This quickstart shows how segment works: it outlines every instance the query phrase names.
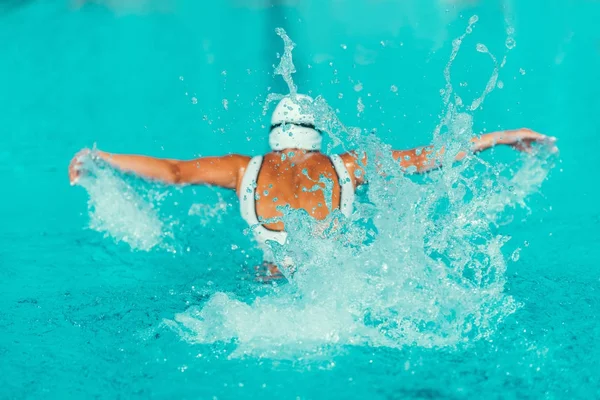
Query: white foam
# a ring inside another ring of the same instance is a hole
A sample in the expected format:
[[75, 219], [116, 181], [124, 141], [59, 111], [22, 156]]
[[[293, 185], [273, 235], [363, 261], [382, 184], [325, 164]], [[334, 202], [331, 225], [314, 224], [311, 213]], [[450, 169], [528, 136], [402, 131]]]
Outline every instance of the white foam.
[[88, 206], [90, 219], [89, 228], [102, 233], [118, 242], [124, 242], [136, 250], [148, 251], [160, 245], [170, 248], [165, 240], [172, 237], [171, 225], [162, 222], [155, 205], [160, 203], [161, 193], [153, 190], [147, 190], [144, 195], [129, 184], [114, 170], [92, 156], [86, 155], [81, 160], [83, 164], [82, 168], [86, 171], [79, 180], [79, 184], [86, 189], [89, 195]]
[[491, 229], [508, 207], [524, 206], [526, 197], [537, 190], [551, 168], [547, 155], [527, 156], [510, 179], [501, 178], [498, 167], [491, 167], [473, 155], [453, 166], [452, 161], [457, 152], [466, 148], [472, 135], [473, 112], [494, 88], [500, 68], [493, 57], [494, 71], [481, 95], [467, 106], [454, 94], [449, 70], [463, 40], [478, 20], [472, 16], [466, 33], [454, 42], [450, 61], [444, 72], [446, 79], [443, 101], [446, 108], [440, 123], [432, 133], [435, 147], [445, 146], [444, 168], [429, 175], [425, 182], [418, 184], [402, 172], [390, 152], [390, 147], [375, 136], [357, 128], [346, 128], [322, 98], [317, 96], [314, 103], [317, 127], [330, 135], [335, 145], [363, 150], [370, 161], [365, 169], [369, 184], [365, 200], [355, 204], [355, 213], [348, 219], [335, 210], [327, 220], [318, 222], [309, 217], [306, 212], [285, 208], [283, 217], [288, 235], [288, 243], [284, 246], [273, 244], [272, 250], [280, 265], [290, 257], [294, 262], [294, 268], [283, 270], [290, 283], [253, 300], [237, 299], [234, 294], [216, 293], [203, 305], [193, 307], [163, 322], [189, 342], [200, 343], [235, 342], [238, 346], [232, 357], [245, 355], [292, 358], [307, 354], [320, 355], [339, 345], [448, 347], [490, 338], [502, 322], [519, 307], [515, 299], [504, 291], [506, 264], [502, 249], [508, 238]]
[[196, 222], [203, 226], [206, 226], [211, 223], [221, 223], [225, 215], [229, 212], [232, 207], [232, 204], [225, 201], [222, 195], [218, 192], [215, 192], [219, 200], [215, 203], [208, 204], [196, 203], [192, 204], [188, 212], [188, 215], [198, 218], [194, 222]]

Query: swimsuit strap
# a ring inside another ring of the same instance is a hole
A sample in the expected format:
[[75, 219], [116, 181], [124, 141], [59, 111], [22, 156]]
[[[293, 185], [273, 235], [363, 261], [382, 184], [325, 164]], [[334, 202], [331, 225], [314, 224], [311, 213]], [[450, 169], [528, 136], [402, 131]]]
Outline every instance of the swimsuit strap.
[[349, 173], [343, 161], [339, 155], [331, 155], [330, 158], [336, 172], [340, 186], [340, 210], [347, 218], [352, 214], [355, 195], [355, 191], [353, 183]]
[[267, 240], [272, 240], [284, 245], [287, 238], [287, 233], [280, 231], [273, 231], [266, 228], [259, 221], [256, 211], [256, 193], [257, 179], [261, 169], [263, 160], [263, 156], [257, 156], [252, 158], [247, 167], [243, 177], [239, 195], [240, 199], [240, 209], [242, 217], [250, 226], [256, 239], [261, 245], [266, 243]]

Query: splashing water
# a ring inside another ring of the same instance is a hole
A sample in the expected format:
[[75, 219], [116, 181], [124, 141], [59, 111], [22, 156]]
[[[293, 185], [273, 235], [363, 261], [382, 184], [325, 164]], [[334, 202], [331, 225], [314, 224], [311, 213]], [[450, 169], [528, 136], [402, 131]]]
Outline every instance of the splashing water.
[[277, 35], [281, 37], [284, 43], [284, 53], [280, 60], [280, 64], [276, 67], [274, 71], [275, 75], [281, 75], [287, 85], [289, 90], [292, 95], [296, 94], [297, 88], [293, 81], [292, 74], [296, 72], [292, 56], [292, 51], [295, 47], [295, 43], [290, 39], [286, 32], [283, 28], [277, 28], [276, 31]]
[[[281, 37], [284, 43], [284, 53], [280, 58], [280, 62], [278, 66], [274, 67], [274, 75], [281, 75], [288, 87], [289, 93], [291, 96], [295, 96], [297, 92], [297, 88], [293, 81], [292, 74], [296, 72], [295, 66], [293, 62], [292, 52], [296, 45], [289, 37], [283, 28], [276, 28], [275, 31], [277, 35]], [[267, 97], [263, 110], [263, 116], [267, 113], [270, 103], [280, 100], [285, 96], [283, 95], [275, 93], [270, 93]]]
[[212, 223], [221, 223], [224, 217], [232, 207], [231, 203], [226, 202], [221, 193], [217, 192], [216, 193], [218, 200], [216, 203], [210, 204], [206, 204], [196, 203], [191, 206], [188, 212], [188, 216], [193, 216], [196, 222], [202, 226], [206, 226]]
[[80, 158], [83, 168], [87, 172], [79, 179], [79, 184], [87, 190], [89, 196], [88, 205], [90, 220], [89, 227], [94, 230], [103, 233], [108, 237], [112, 237], [117, 242], [123, 242], [129, 245], [134, 250], [148, 251], [157, 247], [161, 247], [167, 250], [173, 250], [166, 239], [173, 239], [172, 226], [163, 222], [156, 210], [164, 196], [159, 191], [146, 190], [143, 195], [126, 182], [118, 173], [97, 158], [93, 152]]
[[[444, 71], [446, 85], [442, 93], [446, 112], [433, 133], [434, 147], [447, 149], [442, 159], [445, 167], [431, 173], [420, 184], [405, 175], [391, 155], [391, 148], [374, 135], [357, 128], [346, 128], [323, 98], [317, 97], [313, 105], [317, 126], [333, 138], [333, 146], [340, 145], [345, 149], [358, 148], [372, 160], [364, 167], [369, 184], [350, 219], [336, 210], [324, 221], [314, 221], [304, 210], [282, 209], [289, 242], [284, 246], [271, 244], [277, 261], [294, 260], [294, 271], [283, 270], [290, 284], [272, 287], [267, 294], [250, 301], [243, 301], [232, 294], [216, 293], [203, 305], [193, 307], [163, 323], [189, 341], [195, 343], [235, 342], [238, 346], [232, 356], [295, 357], [299, 354], [323, 354], [331, 345], [404, 346], [442, 347], [462, 345], [489, 338], [503, 320], [518, 309], [519, 304], [504, 292], [506, 263], [501, 247], [510, 239], [491, 230], [508, 207], [525, 206], [525, 198], [537, 190], [552, 167], [551, 153], [541, 148], [533, 155], [523, 155], [522, 166], [509, 178], [503, 177], [504, 165], [490, 165], [472, 154], [463, 162], [453, 166], [454, 155], [466, 148], [472, 135], [472, 115], [459, 110], [475, 111], [494, 88], [501, 67], [485, 47], [478, 48], [492, 57], [495, 67], [483, 93], [467, 107], [453, 91], [449, 69], [463, 41], [477, 21], [475, 16], [462, 36], [454, 41], [450, 60]], [[281, 35], [290, 59], [293, 46], [286, 35]], [[286, 81], [292, 92], [291, 74]]]
[[[254, 300], [242, 300], [231, 294], [216, 292], [204, 303], [163, 322], [189, 341], [198, 343], [237, 342], [236, 356], [250, 354], [271, 357], [295, 357], [299, 353], [322, 354], [330, 344], [400, 347], [410, 345], [429, 347], [455, 346], [489, 338], [503, 320], [518, 308], [516, 301], [504, 292], [506, 263], [501, 247], [510, 239], [493, 231], [507, 208], [525, 206], [525, 198], [538, 190], [552, 165], [551, 156], [542, 149], [532, 156], [523, 156], [522, 166], [508, 178], [504, 165], [491, 165], [470, 154], [463, 163], [452, 165], [455, 155], [466, 148], [472, 135], [472, 114], [494, 88], [505, 59], [500, 64], [483, 44], [476, 49], [491, 56], [495, 68], [482, 94], [467, 106], [453, 90], [450, 69], [463, 41], [473, 30], [478, 17], [472, 17], [464, 35], [454, 40], [450, 59], [444, 71], [446, 82], [442, 95], [445, 113], [433, 132], [433, 147], [446, 150], [442, 157], [443, 168], [431, 173], [418, 184], [403, 172], [391, 155], [391, 148], [376, 136], [358, 128], [346, 127], [323, 98], [318, 95], [312, 104], [300, 104], [315, 113], [315, 125], [331, 137], [328, 153], [339, 146], [345, 151], [359, 149], [372, 161], [363, 168], [369, 183], [349, 219], [336, 210], [324, 221], [315, 221], [303, 210], [283, 209], [283, 218], [289, 236], [286, 245], [271, 244], [277, 262], [293, 259], [295, 268], [282, 271], [288, 280], [288, 285], [275, 285]], [[161, 197], [152, 191], [142, 194], [92, 155], [82, 161], [89, 172], [80, 182], [89, 193], [90, 227], [138, 250], [147, 251], [156, 247], [168, 248], [168, 239], [173, 239], [172, 225], [163, 222], [158, 212]], [[275, 72], [285, 80], [292, 96], [296, 90], [291, 74], [295, 72], [291, 56], [294, 44], [281, 28], [276, 32], [284, 41], [285, 51]], [[221, 203], [216, 207], [194, 206], [189, 212], [192, 217], [217, 218], [226, 210]], [[268, 100], [284, 96], [270, 93]]]

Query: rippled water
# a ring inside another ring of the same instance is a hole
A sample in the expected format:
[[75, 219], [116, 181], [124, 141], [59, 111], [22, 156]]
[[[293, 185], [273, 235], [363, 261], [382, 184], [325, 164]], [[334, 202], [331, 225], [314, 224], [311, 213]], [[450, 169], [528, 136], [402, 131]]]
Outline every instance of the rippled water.
[[[357, 3], [345, 9], [330, 5], [332, 35], [313, 39], [320, 16], [310, 6], [259, 8], [200, 6], [174, 1], [166, 14], [150, 4], [139, 4], [116, 15], [98, 5], [73, 10], [34, 2], [0, 15], [3, 43], [1, 167], [12, 189], [4, 198], [0, 274], [3, 299], [0, 311], [0, 367], [3, 372], [2, 398], [46, 397], [265, 398], [592, 398], [600, 394], [595, 366], [600, 305], [595, 201], [594, 150], [598, 125], [590, 116], [598, 105], [593, 72], [600, 62], [590, 35], [598, 10], [594, 4], [552, 11], [545, 26], [529, 27], [535, 7], [504, 2], [502, 8], [442, 2], [402, 7], [384, 2], [365, 12]], [[303, 213], [287, 209], [284, 219], [290, 233], [289, 247], [273, 249], [279, 257], [293, 256], [299, 268], [275, 285], [256, 284], [252, 275], [260, 253], [245, 234], [233, 193], [207, 188], [169, 189], [124, 176], [91, 159], [81, 188], [70, 188], [65, 175], [69, 158], [81, 147], [96, 145], [102, 149], [183, 158], [232, 151], [253, 154], [265, 151], [267, 116], [263, 116], [263, 105], [296, 87], [315, 96], [319, 125], [329, 133], [327, 152], [361, 149], [374, 161], [365, 169], [370, 184], [360, 191], [354, 214], [348, 219], [337, 213], [318, 225]], [[404, 175], [389, 156], [389, 149], [423, 145], [448, 146], [448, 158], [463, 148], [472, 134], [499, 125], [503, 128], [527, 126], [559, 137], [560, 155], [550, 155], [543, 147], [530, 156], [502, 148], [422, 176]], [[273, 30], [283, 23], [296, 44], [292, 68], [281, 41]], [[233, 30], [223, 34], [216, 15], [234, 25], [246, 21], [249, 33], [242, 38]], [[389, 26], [393, 9], [411, 23]], [[287, 82], [272, 74], [275, 63]], [[413, 21], [436, 25], [428, 31]]]

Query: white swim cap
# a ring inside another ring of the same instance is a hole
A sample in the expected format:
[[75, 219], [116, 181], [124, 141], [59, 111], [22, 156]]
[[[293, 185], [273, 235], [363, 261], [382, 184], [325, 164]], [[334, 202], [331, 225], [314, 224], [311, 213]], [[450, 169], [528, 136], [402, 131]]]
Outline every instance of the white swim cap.
[[322, 137], [321, 133], [315, 129], [315, 119], [311, 109], [313, 101], [311, 97], [305, 95], [297, 94], [294, 96], [286, 96], [277, 105], [273, 113], [271, 121], [271, 131], [269, 137], [269, 143], [272, 150], [277, 151], [288, 149], [321, 150]]

